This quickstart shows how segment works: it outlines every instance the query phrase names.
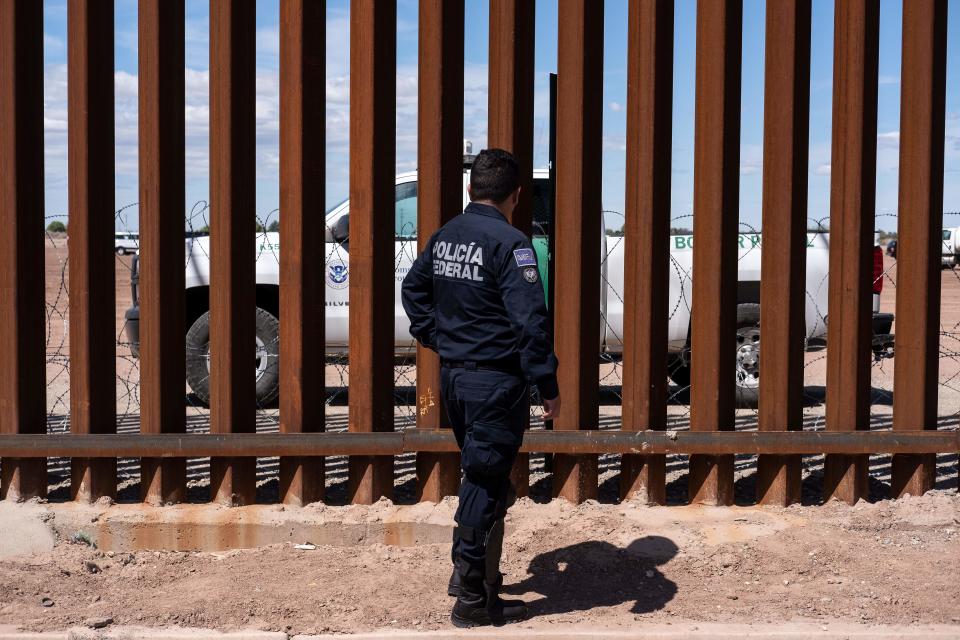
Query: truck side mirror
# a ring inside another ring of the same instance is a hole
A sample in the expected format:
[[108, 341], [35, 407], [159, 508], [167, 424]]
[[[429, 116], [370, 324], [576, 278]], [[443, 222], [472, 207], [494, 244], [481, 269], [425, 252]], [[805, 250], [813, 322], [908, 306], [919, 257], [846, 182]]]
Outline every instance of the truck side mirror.
[[342, 216], [335, 222], [330, 231], [333, 241], [341, 244], [347, 242], [349, 238], [349, 213]]

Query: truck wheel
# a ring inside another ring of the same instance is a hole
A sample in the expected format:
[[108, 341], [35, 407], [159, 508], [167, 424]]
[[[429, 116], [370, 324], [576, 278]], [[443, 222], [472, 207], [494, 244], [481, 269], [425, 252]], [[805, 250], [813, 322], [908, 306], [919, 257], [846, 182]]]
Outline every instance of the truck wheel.
[[[760, 305], [753, 303], [742, 303], [737, 306], [737, 346], [735, 370], [736, 374], [736, 402], [739, 407], [757, 407], [759, 398], [760, 364]], [[684, 364], [680, 357], [669, 363], [668, 376], [678, 387], [685, 388], [690, 385], [691, 369], [689, 364]]]
[[759, 400], [760, 368], [760, 305], [753, 303], [744, 303], [737, 306], [737, 344], [736, 367], [736, 397], [737, 405], [741, 407], [757, 407]]
[[117, 256], [125, 256], [126, 252], [125, 248], [121, 247], [118, 247], [114, 249]]
[[[264, 406], [275, 400], [279, 393], [279, 322], [277, 318], [259, 306], [256, 310], [256, 355], [255, 366], [257, 406]], [[209, 348], [210, 326], [210, 313], [206, 312], [196, 320], [187, 333], [186, 338], [186, 376], [188, 385], [203, 404], [209, 406], [210, 397], [209, 378], [210, 357]]]

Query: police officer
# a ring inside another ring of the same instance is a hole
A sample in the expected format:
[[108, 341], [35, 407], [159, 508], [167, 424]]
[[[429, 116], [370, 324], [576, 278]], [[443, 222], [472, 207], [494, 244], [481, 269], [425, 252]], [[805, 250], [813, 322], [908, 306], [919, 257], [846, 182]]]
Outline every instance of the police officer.
[[555, 419], [560, 409], [557, 367], [535, 252], [528, 237], [507, 222], [518, 201], [520, 176], [516, 158], [502, 149], [487, 149], [478, 154], [472, 167], [468, 189], [471, 201], [462, 214], [454, 218], [433, 235], [403, 281], [402, 302], [411, 324], [410, 333], [424, 346], [438, 352], [441, 358], [441, 392], [461, 453], [462, 475], [452, 553], [454, 568], [448, 592], [458, 596], [450, 619], [460, 628], [524, 620], [528, 612], [525, 603], [499, 598], [502, 577], [499, 566], [506, 512], [514, 498], [509, 476], [522, 441], [529, 396], [528, 382], [536, 383], [545, 407], [544, 419]]

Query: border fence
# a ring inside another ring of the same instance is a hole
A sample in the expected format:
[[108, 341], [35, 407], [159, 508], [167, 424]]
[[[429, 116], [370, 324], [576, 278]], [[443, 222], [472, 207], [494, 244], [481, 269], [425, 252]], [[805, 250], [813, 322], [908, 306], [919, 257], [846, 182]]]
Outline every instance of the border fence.
[[[392, 0], [351, 0], [349, 400], [346, 431], [326, 431], [325, 356], [324, 217], [325, 2], [280, 0], [280, 393], [278, 433], [259, 433], [249, 353], [254, 342], [255, 259], [251, 237], [255, 227], [254, 2], [210, 0], [210, 292], [211, 338], [209, 433], [189, 433], [185, 409], [183, 217], [184, 187], [184, 0], [139, 0], [140, 282], [139, 433], [117, 433], [113, 137], [113, 5], [99, 0], [68, 0], [69, 208], [69, 433], [48, 433], [44, 291], [35, 274], [44, 272], [42, 2], [0, 0], [0, 228], [0, 307], [0, 495], [15, 500], [47, 494], [48, 458], [69, 458], [71, 498], [85, 502], [117, 494], [119, 458], [139, 459], [141, 500], [165, 505], [187, 500], [187, 458], [210, 457], [210, 499], [227, 505], [255, 502], [257, 457], [278, 457], [279, 500], [296, 505], [324, 499], [326, 457], [347, 456], [347, 500], [367, 504], [394, 493], [394, 457], [415, 453], [416, 498], [434, 501], [455, 493], [460, 478], [456, 447], [440, 402], [415, 403], [415, 428], [395, 428], [394, 309], [394, 223], [396, 7]], [[559, 0], [555, 220], [555, 339], [565, 411], [549, 430], [529, 431], [513, 477], [521, 495], [528, 489], [531, 452], [552, 454], [553, 493], [576, 503], [598, 495], [598, 455], [620, 454], [620, 495], [665, 504], [667, 454], [688, 454], [689, 500], [709, 504], [733, 504], [735, 454], [757, 454], [757, 500], [781, 506], [800, 501], [802, 456], [825, 454], [822, 495], [853, 502], [868, 496], [868, 454], [892, 453], [890, 495], [922, 494], [937, 480], [936, 453], [960, 453], [960, 431], [937, 429], [947, 0], [904, 2], [894, 391], [892, 430], [870, 430], [871, 314], [876, 157], [879, 5], [871, 0], [836, 0], [828, 342], [824, 430], [803, 429], [811, 2], [788, 0], [767, 3], [763, 202], [764, 243], [760, 297], [764, 368], [755, 431], [737, 431], [733, 359], [736, 343], [742, 1], [699, 0], [697, 14], [695, 144], [693, 233], [721, 241], [694, 245], [689, 431], [668, 429], [667, 346], [674, 15], [669, 0], [629, 0], [629, 18], [622, 405], [619, 429], [599, 429], [600, 384], [601, 188], [603, 3], [598, 0]], [[462, 207], [464, 0], [419, 0], [418, 234], [420, 244]], [[488, 143], [515, 152], [525, 177], [533, 174], [533, 1], [490, 0]], [[415, 398], [438, 398], [440, 362], [434, 353], [417, 349]], [[511, 223], [530, 233], [533, 206], [526, 188]]]

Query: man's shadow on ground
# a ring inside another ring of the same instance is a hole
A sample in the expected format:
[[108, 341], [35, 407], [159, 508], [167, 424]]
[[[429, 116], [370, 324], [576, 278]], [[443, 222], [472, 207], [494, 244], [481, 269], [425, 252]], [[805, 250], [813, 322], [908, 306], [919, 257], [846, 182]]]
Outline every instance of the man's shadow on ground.
[[536, 591], [544, 597], [529, 603], [531, 615], [546, 615], [588, 610], [597, 607], [615, 606], [625, 602], [634, 601], [631, 612], [640, 614], [661, 609], [676, 595], [677, 585], [665, 577], [657, 568], [675, 556], [679, 550], [672, 540], [659, 536], [647, 536], [636, 540], [624, 549], [604, 541], [587, 541], [540, 554], [531, 561], [528, 571], [531, 575], [518, 584], [504, 585], [503, 592], [514, 596]]

